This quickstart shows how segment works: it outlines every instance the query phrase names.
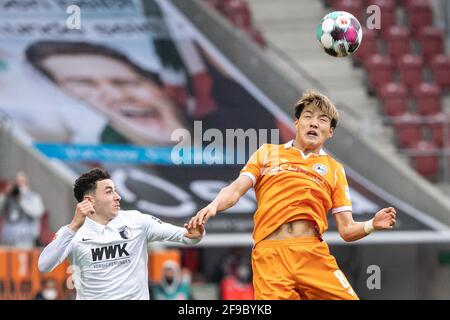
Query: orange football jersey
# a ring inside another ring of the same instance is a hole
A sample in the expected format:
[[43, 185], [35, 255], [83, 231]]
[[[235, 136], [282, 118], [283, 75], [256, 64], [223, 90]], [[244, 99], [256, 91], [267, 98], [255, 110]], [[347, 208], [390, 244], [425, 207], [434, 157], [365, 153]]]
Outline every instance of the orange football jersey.
[[338, 162], [321, 150], [318, 155], [311, 153], [305, 156], [303, 152], [293, 146], [293, 140], [283, 145], [264, 144], [255, 152], [241, 171], [241, 175], [245, 175], [252, 179], [258, 204], [254, 217], [254, 227], [253, 236], [255, 244], [262, 240], [276, 230], [281, 224], [300, 219], [313, 220], [316, 224], [321, 235], [328, 229], [327, 214], [331, 209], [333, 213], [352, 210], [348, 184], [343, 166]]

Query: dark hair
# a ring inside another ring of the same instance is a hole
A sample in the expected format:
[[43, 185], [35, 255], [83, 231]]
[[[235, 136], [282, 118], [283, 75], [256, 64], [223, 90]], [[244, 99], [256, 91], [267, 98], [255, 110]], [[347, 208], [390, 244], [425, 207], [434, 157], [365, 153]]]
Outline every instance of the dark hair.
[[128, 56], [112, 48], [97, 44], [85, 42], [57, 41], [38, 41], [28, 47], [25, 53], [27, 59], [33, 66], [35, 68], [54, 82], [56, 82], [56, 80], [49, 70], [44, 67], [42, 63], [45, 59], [55, 55], [77, 55], [88, 54], [104, 56], [123, 62], [129, 66], [133, 70], [143, 77], [154, 81], [156, 84], [161, 85], [161, 81], [158, 74], [144, 69], [131, 60]]
[[75, 181], [74, 186], [74, 195], [78, 202], [81, 202], [86, 194], [95, 191], [97, 186], [97, 182], [100, 181], [111, 178], [109, 173], [107, 171], [97, 168], [95, 168], [88, 172], [83, 174]]
[[309, 90], [304, 93], [294, 106], [294, 110], [295, 118], [298, 120], [306, 105], [312, 105], [319, 109], [323, 112], [330, 118], [331, 122], [331, 127], [335, 129], [339, 120], [339, 114], [335, 106], [328, 97], [313, 90]]

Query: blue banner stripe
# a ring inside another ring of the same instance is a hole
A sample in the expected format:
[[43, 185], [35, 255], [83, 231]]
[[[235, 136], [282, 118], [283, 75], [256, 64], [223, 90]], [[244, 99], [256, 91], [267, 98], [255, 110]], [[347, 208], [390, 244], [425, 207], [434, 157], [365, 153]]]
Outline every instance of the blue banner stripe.
[[[157, 146], [150, 146], [144, 147], [128, 145], [110, 144], [95, 145], [65, 144], [34, 143], [34, 147], [46, 156], [50, 158], [58, 159], [64, 161], [92, 161], [122, 163], [140, 163], [162, 165], [185, 165], [222, 164], [226, 164], [226, 159], [224, 154], [216, 154], [212, 157], [204, 154], [202, 148], [192, 148], [187, 151], [182, 149], [173, 154], [173, 148], [170, 146], [161, 147]], [[231, 159], [227, 164], [235, 164]], [[212, 160], [216, 160], [214, 164]]]

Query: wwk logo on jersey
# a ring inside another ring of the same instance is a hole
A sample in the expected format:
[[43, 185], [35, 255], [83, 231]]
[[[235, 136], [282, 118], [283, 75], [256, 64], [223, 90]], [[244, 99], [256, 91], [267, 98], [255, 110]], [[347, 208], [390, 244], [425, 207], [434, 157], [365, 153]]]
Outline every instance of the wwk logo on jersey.
[[124, 256], [129, 256], [129, 254], [126, 250], [127, 243], [123, 243], [125, 244], [119, 244], [96, 248], [91, 249], [92, 257], [93, 262], [100, 261], [101, 261], [105, 259], [112, 259], [116, 258], [116, 256], [120, 258]]

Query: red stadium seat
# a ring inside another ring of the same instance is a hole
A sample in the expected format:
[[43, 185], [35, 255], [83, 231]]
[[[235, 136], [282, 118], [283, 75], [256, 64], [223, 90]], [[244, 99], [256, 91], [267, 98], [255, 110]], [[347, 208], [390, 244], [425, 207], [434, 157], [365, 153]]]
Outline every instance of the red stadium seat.
[[390, 57], [381, 55], [380, 54], [376, 54], [368, 57], [365, 61], [365, 67], [367, 71], [368, 75], [369, 85], [369, 92], [372, 93], [376, 92], [381, 86], [391, 81], [393, 77], [392, 61]]
[[0, 194], [3, 193], [7, 192], [7, 188], [9, 184], [10, 183], [6, 180], [0, 178]]
[[405, 9], [406, 10], [408, 10], [410, 7], [413, 0], [399, 0], [401, 6], [402, 5]]
[[406, 12], [408, 16], [409, 25], [412, 32], [413, 36], [418, 37], [419, 33], [421, 29], [427, 26], [432, 26], [432, 12], [431, 5], [429, 0], [412, 0], [406, 8]]
[[363, 8], [363, 3], [359, 0], [338, 0], [334, 2], [334, 7], [336, 10], [349, 12], [353, 15], [361, 22], [364, 16], [363, 14], [364, 6]]
[[378, 40], [377, 33], [375, 30], [366, 28], [367, 27], [362, 27], [363, 33], [363, 40], [360, 46], [357, 50], [355, 54], [353, 56], [356, 62], [359, 63], [364, 60], [369, 56], [373, 54], [378, 53]]
[[415, 99], [417, 108], [416, 112], [422, 115], [433, 115], [438, 113], [442, 111], [442, 107], [441, 102], [442, 92], [439, 86], [433, 83], [422, 83], [414, 89], [413, 94]]
[[445, 147], [450, 147], [450, 115], [442, 112], [435, 115], [426, 118], [428, 119], [427, 126], [430, 130], [433, 142], [440, 148]]
[[393, 60], [397, 67], [398, 66], [401, 58], [404, 55], [410, 53], [410, 35], [409, 30], [405, 27], [397, 26], [393, 26], [389, 28], [389, 30], [386, 39], [388, 50], [389, 55]]
[[396, 10], [395, 1], [393, 0], [373, 0], [375, 1], [370, 1], [370, 4], [376, 5], [380, 7], [381, 15], [380, 20], [381, 18], [381, 27], [380, 31], [383, 38], [387, 38], [390, 27], [396, 25]]
[[49, 217], [48, 212], [45, 212], [43, 216], [41, 217], [40, 222], [40, 229], [39, 242], [41, 246], [45, 246], [49, 244], [53, 239], [55, 235], [55, 233], [50, 230], [49, 223]]
[[432, 57], [436, 55], [444, 52], [444, 31], [443, 29], [430, 26], [425, 26], [419, 33], [418, 38], [422, 54], [424, 58], [427, 65], [430, 65]]
[[245, 0], [223, 0], [219, 8], [220, 12], [222, 12], [232, 24], [239, 28], [243, 28], [244, 29], [248, 28], [252, 25], [250, 8]]
[[407, 86], [409, 90], [421, 83], [422, 83], [422, 75], [423, 59], [417, 55], [407, 54], [402, 56], [399, 63], [399, 69], [401, 82]]
[[431, 65], [434, 81], [442, 88], [450, 88], [450, 56], [449, 56], [442, 54], [438, 54], [432, 58]]
[[397, 143], [400, 148], [409, 148], [418, 142], [421, 138], [421, 125], [422, 119], [419, 115], [413, 114], [408, 112], [402, 115], [393, 118], [393, 123], [397, 133]]
[[250, 27], [245, 30], [245, 31], [256, 44], [263, 48], [266, 47], [266, 42], [263, 36], [261, 31], [257, 28], [253, 26]]
[[419, 141], [415, 144], [414, 144], [410, 150], [410, 157], [413, 166], [418, 173], [428, 179], [434, 181], [437, 177], [438, 172], [439, 174], [439, 156], [440, 156], [438, 147], [432, 142], [428, 141]]
[[406, 87], [402, 84], [395, 83], [391, 82], [383, 86], [379, 91], [380, 97], [382, 101], [383, 107], [383, 112], [385, 116], [398, 116], [404, 114], [407, 110], [407, 100], [408, 96]]

